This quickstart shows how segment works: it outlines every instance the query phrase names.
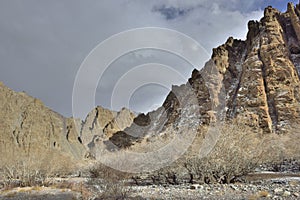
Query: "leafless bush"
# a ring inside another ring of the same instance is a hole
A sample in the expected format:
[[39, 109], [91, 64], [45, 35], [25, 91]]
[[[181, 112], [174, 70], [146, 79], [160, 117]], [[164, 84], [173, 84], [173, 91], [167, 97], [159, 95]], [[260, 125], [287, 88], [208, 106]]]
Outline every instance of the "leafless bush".
[[239, 176], [240, 177], [254, 170], [263, 160], [266, 155], [266, 148], [264, 148], [264, 141], [262, 136], [260, 133], [256, 133], [248, 127], [239, 123], [227, 124], [229, 123], [216, 127], [212, 127], [216, 130], [220, 131], [220, 136], [212, 151], [206, 157], [202, 158], [196, 157], [188, 158], [184, 163], [185, 168], [187, 169], [192, 176], [193, 181], [198, 181], [204, 183], [228, 183], [235, 182]]
[[126, 199], [130, 194], [130, 188], [129, 188], [125, 186], [125, 182], [130, 176], [130, 174], [113, 169], [104, 165], [100, 163], [99, 163], [95, 165], [90, 169], [90, 175], [91, 179], [89, 184], [96, 186], [98, 189], [98, 195], [97, 199]]
[[15, 187], [38, 186], [51, 184], [47, 179], [54, 177], [61, 177], [66, 176], [71, 174], [75, 168], [74, 161], [68, 157], [58, 152], [42, 149], [44, 150], [38, 150], [25, 153], [21, 151], [14, 150], [8, 151], [13, 154], [1, 154], [6, 156], [0, 157], [0, 181], [4, 187], [10, 188]]
[[[278, 170], [282, 170], [282, 168], [287, 168], [286, 164], [282, 165], [288, 160], [292, 160], [292, 163], [298, 163], [300, 156], [300, 149], [299, 145], [300, 139], [300, 133], [299, 128], [295, 128], [283, 135], [271, 134], [264, 134], [255, 131], [241, 122], [234, 121], [231, 123], [226, 123], [221, 126], [212, 128], [220, 130], [220, 137], [218, 140], [216, 145], [207, 157], [203, 158], [196, 157], [188, 158], [184, 163], [185, 168], [194, 176], [190, 176], [195, 180], [206, 183], [218, 182], [219, 183], [226, 183], [235, 182], [240, 177], [254, 171], [254, 169], [258, 167], [262, 164], [267, 164], [278, 168]], [[294, 169], [296, 166], [289, 166]]]
[[4, 170], [3, 171], [6, 185], [7, 184], [13, 186], [18, 186], [23, 187], [30, 186], [43, 185], [46, 178], [46, 172], [41, 170], [40, 168], [36, 168], [33, 163], [28, 163], [24, 161], [21, 161], [12, 166], [5, 166]]

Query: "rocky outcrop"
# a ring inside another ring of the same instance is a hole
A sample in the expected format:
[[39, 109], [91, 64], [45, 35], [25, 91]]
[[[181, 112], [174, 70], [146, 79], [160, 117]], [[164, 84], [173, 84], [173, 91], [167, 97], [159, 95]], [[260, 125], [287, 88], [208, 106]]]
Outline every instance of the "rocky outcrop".
[[99, 137], [104, 135], [103, 130], [107, 124], [111, 122], [116, 114], [116, 113], [107, 109], [101, 108], [103, 107], [98, 106], [89, 113], [86, 118], [81, 128], [81, 136], [80, 136], [82, 141], [85, 146], [88, 146], [89, 143], [93, 141], [95, 137]]
[[296, 36], [288, 33], [298, 31], [287, 26], [292, 17], [292, 13], [282, 14], [277, 10], [271, 7], [265, 8], [264, 16], [259, 25], [258, 34], [253, 38], [246, 38], [251, 41], [251, 45], [248, 49], [243, 66], [243, 74], [241, 78], [240, 87], [237, 95], [238, 97], [237, 111], [236, 115], [241, 115], [244, 111], [249, 112], [258, 116], [258, 125], [266, 132], [284, 132], [288, 129], [290, 124], [297, 122], [299, 119], [299, 90], [299, 78], [296, 66], [290, 58], [292, 52], [287, 47], [289, 38], [293, 38], [293, 40], [298, 41]]
[[[298, 5], [296, 9], [292, 4], [288, 4], [288, 12], [282, 14], [277, 10], [271, 7], [265, 9], [264, 16], [260, 22], [250, 21], [248, 25], [249, 30], [246, 41], [235, 40], [230, 37], [227, 42], [213, 51], [212, 59], [218, 70], [219, 74], [225, 88], [226, 102], [226, 119], [237, 117], [243, 119], [248, 125], [261, 128], [266, 133], [272, 132], [279, 133], [285, 132], [291, 124], [299, 121], [299, 78], [297, 68], [299, 69], [299, 65], [298, 56], [300, 56], [298, 34], [300, 34], [299, 28]], [[207, 66], [199, 72], [204, 76]], [[219, 94], [221, 94], [219, 90], [213, 89]]]
[[123, 130], [128, 127], [132, 124], [135, 117], [135, 114], [128, 109], [126, 108], [122, 108], [121, 111], [117, 112], [113, 119], [108, 123], [105, 126], [103, 130], [103, 132], [106, 137], [107, 138], [111, 137], [115, 133], [119, 131]]
[[115, 134], [123, 130], [131, 125], [135, 117], [134, 113], [129, 110], [125, 108], [122, 109], [118, 112], [113, 111], [100, 107], [102, 106], [98, 106], [90, 112], [87, 116], [81, 128], [80, 135], [83, 144], [86, 148], [88, 152], [87, 157], [96, 158], [97, 151], [102, 148], [100, 146], [111, 137]]

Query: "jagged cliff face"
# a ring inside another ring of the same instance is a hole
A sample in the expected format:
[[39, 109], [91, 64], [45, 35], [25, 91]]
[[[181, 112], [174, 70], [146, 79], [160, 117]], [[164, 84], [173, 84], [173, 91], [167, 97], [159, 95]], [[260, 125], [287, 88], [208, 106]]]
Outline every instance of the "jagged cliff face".
[[[224, 113], [220, 112], [219, 114], [224, 115], [223, 119], [227, 119], [238, 118], [250, 126], [257, 128], [261, 128], [265, 133], [283, 133], [287, 131], [292, 123], [299, 123], [300, 102], [299, 95], [300, 51], [299, 45], [300, 39], [300, 23], [299, 18], [300, 10], [298, 4], [296, 8], [289, 2], [287, 13], [281, 13], [277, 10], [271, 7], [265, 9], [264, 16], [260, 22], [254, 21], [250, 21], [248, 25], [249, 30], [246, 41], [236, 40], [230, 37], [226, 43], [213, 50], [213, 54], [211, 59], [201, 71], [194, 70], [189, 82], [195, 89], [199, 100], [199, 104], [202, 105], [210, 100], [212, 104], [204, 106], [207, 109], [201, 109], [202, 118], [209, 114], [210, 110], [219, 106], [224, 107]], [[209, 92], [203, 93], [206, 87]], [[215, 65], [218, 72], [213, 71]], [[223, 100], [221, 96], [226, 96]], [[208, 122], [212, 119], [208, 117]]]
[[102, 144], [115, 134], [117, 132], [123, 130], [131, 125], [135, 116], [131, 111], [125, 108], [121, 109], [121, 111], [117, 112], [102, 108], [102, 107], [98, 106], [89, 113], [86, 118], [82, 125], [80, 133], [80, 137], [84, 146], [85, 146], [88, 152], [88, 156], [95, 158], [96, 156], [97, 149], [102, 148], [98, 146], [99, 143]]
[[[174, 86], [161, 108], [146, 115], [141, 115], [134, 119], [132, 126], [114, 135], [109, 140], [119, 147], [137, 146], [147, 141], [154, 141], [150, 139], [153, 134], [159, 136], [178, 132], [178, 126], [185, 125], [189, 126], [195, 123], [199, 123], [198, 133], [202, 131], [204, 127], [218, 120], [228, 120], [236, 118], [241, 122], [265, 133], [285, 133], [290, 129], [292, 124], [299, 123], [300, 103], [299, 83], [300, 63], [300, 6], [289, 3], [287, 13], [282, 13], [271, 7], [265, 8], [264, 15], [260, 22], [250, 21], [248, 25], [249, 30], [245, 41], [229, 38], [226, 43], [213, 50], [211, 60], [207, 62], [202, 71], [194, 70], [191, 77], [186, 84], [179, 87]], [[192, 87], [197, 100], [197, 107], [180, 103], [180, 96], [187, 96], [185, 87]], [[193, 113], [199, 113], [196, 120]]]
[[90, 112], [87, 116], [81, 128], [80, 134], [83, 144], [87, 146], [96, 138], [104, 140], [112, 136], [112, 134], [118, 131], [120, 131], [131, 125], [135, 116], [131, 111], [125, 108], [121, 109], [119, 112], [113, 111], [98, 106]]
[[265, 9], [264, 16], [260, 22], [250, 21], [248, 25], [249, 29], [246, 41], [241, 41], [230, 39], [223, 45], [214, 50], [212, 58], [224, 79], [224, 83], [227, 96], [226, 100], [227, 110], [227, 117], [243, 117], [249, 121], [249, 125], [261, 127], [266, 132], [272, 132], [281, 133], [286, 131], [292, 123], [299, 122], [299, 61], [300, 53], [299, 48], [300, 36], [299, 11], [299, 5], [296, 9], [292, 4], [289, 4], [287, 13], [281, 13], [277, 10], [271, 7]]

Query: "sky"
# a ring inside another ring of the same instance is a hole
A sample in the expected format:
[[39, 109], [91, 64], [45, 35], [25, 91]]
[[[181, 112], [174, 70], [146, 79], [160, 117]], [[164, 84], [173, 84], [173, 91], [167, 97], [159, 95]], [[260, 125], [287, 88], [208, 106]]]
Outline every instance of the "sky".
[[[236, 38], [245, 39], [247, 31], [247, 22], [252, 19], [259, 20], [262, 16], [264, 7], [271, 5], [282, 11], [286, 10], [287, 1], [282, 0], [152, 0], [27, 0], [0, 0], [0, 80], [6, 85], [16, 91], [24, 91], [34, 97], [41, 99], [45, 105], [67, 117], [72, 116], [72, 99], [74, 88], [74, 83], [83, 63], [92, 50], [98, 45], [116, 34], [133, 29], [148, 27], [156, 27], [174, 30], [186, 35], [201, 45], [203, 63], [210, 57], [211, 49], [225, 42], [230, 35]], [[180, 57], [169, 52], [153, 49], [139, 49], [125, 54], [114, 60], [109, 66], [105, 66], [105, 71], [96, 83], [96, 89], [94, 97], [95, 104], [118, 111], [122, 107], [127, 107], [136, 112], [146, 112], [160, 106], [173, 85], [183, 84], [189, 77], [194, 68], [201, 69], [203, 64], [195, 66]], [[144, 77], [148, 80], [157, 78], [164, 79], [164, 84], [148, 81], [135, 88], [134, 92], [121, 96], [115, 93], [117, 86], [131, 85], [127, 82], [134, 83], [136, 77]], [[155, 67], [146, 63], [159, 63], [172, 69], [171, 71], [164, 70], [151, 72], [147, 68]], [[82, 105], [77, 116], [83, 118], [90, 111], [91, 107]], [[114, 54], [119, 48], [117, 44], [112, 48], [108, 48], [106, 53]], [[135, 75], [124, 84], [121, 80], [134, 71]], [[142, 64], [145, 70], [134, 70]], [[100, 54], [96, 61], [100, 63], [103, 58]], [[91, 77], [87, 76], [83, 80], [89, 81]], [[86, 83], [86, 92], [91, 87]], [[295, 5], [299, 1], [292, 1]]]

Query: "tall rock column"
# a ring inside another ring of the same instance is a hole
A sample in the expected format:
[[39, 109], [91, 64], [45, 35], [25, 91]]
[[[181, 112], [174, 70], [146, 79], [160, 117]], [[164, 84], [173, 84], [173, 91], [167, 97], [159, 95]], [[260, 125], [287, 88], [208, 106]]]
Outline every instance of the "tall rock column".
[[265, 85], [268, 99], [269, 111], [273, 124], [274, 130], [280, 133], [285, 130], [287, 126], [291, 123], [290, 120], [298, 117], [299, 113], [299, 102], [296, 97], [299, 92], [299, 78], [295, 67], [289, 58], [289, 50], [286, 48], [284, 31], [279, 21], [280, 12], [273, 8], [269, 7], [265, 9], [265, 15], [261, 22], [264, 29], [260, 37], [260, 41], [259, 56], [263, 63], [263, 69]]

